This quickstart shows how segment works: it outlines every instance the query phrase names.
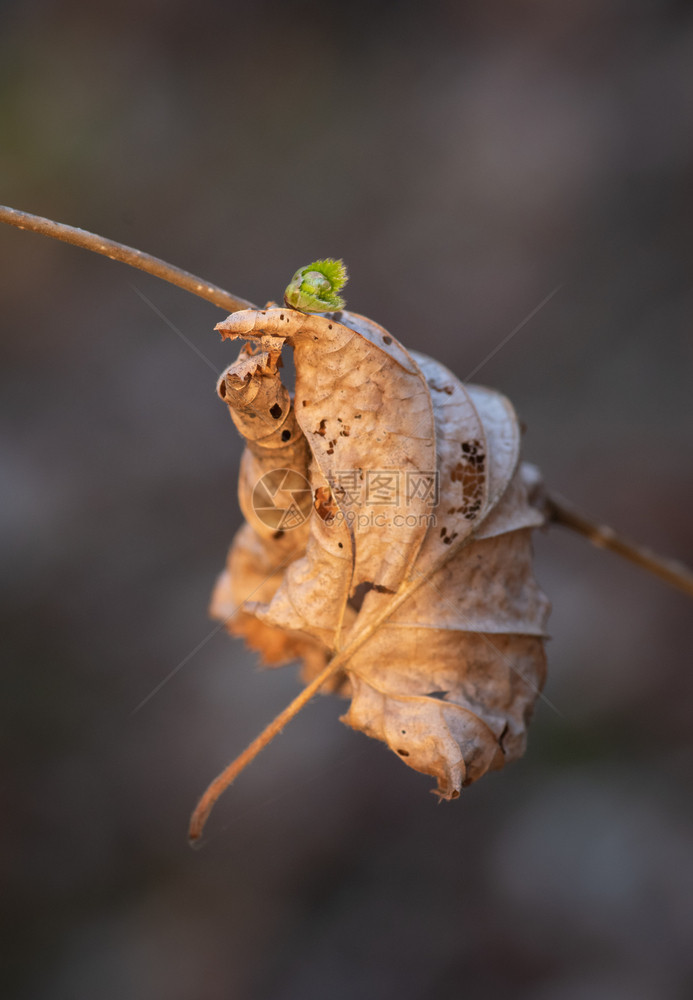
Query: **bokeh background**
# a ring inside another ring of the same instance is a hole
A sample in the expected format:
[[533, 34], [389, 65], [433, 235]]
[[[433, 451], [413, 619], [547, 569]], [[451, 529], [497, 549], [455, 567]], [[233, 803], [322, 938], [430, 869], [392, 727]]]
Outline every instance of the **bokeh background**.
[[[386, 748], [340, 725], [341, 701], [317, 697], [216, 807], [204, 848], [191, 853], [185, 838], [189, 813], [203, 787], [300, 688], [295, 667], [261, 673], [238, 642], [211, 630], [206, 602], [240, 516], [234, 491], [241, 444], [213, 385], [235, 352], [212, 332], [220, 311], [137, 271], [42, 238], [0, 226], [2, 393], [2, 675], [3, 805], [0, 829], [7, 995], [22, 1000], [391, 1000], [512, 997], [521, 1000], [676, 1000], [693, 995], [693, 733], [692, 605], [684, 596], [558, 528], [536, 538], [537, 576], [553, 602], [547, 695], [558, 711], [540, 703], [525, 760], [472, 786], [457, 803], [436, 806], [429, 780], [404, 767]], [[6, 0], [0, 6], [0, 174], [2, 202], [79, 225], [171, 260], [256, 302], [279, 296], [296, 266], [320, 255], [344, 256], [351, 270], [348, 302], [465, 377], [559, 284], [560, 290], [475, 377], [506, 392], [527, 427], [523, 454], [541, 467], [551, 487], [630, 536], [693, 564], [691, 203], [693, 176], [693, 25], [688, 4], [650, 0], [326, 3], [120, 0], [119, 4]], [[185, 661], [138, 712], [132, 711]]]

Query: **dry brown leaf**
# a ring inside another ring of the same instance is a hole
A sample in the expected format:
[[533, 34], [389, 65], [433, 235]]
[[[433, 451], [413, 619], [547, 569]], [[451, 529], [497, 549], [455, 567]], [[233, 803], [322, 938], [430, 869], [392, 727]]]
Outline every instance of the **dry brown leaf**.
[[[437, 361], [407, 351], [381, 326], [358, 314], [308, 315], [285, 307], [235, 312], [217, 327], [223, 336], [252, 342], [220, 380], [220, 392], [246, 442], [238, 492], [247, 523], [236, 537], [213, 597], [212, 612], [274, 664], [301, 656], [307, 678], [317, 675], [330, 660], [341, 668], [331, 683], [352, 699], [344, 722], [387, 743], [410, 767], [436, 777], [441, 797], [456, 798], [462, 786], [523, 753], [528, 719], [545, 678], [544, 637], [549, 605], [532, 577], [530, 534], [544, 519], [528, 500], [537, 472], [519, 464], [519, 426], [511, 404], [496, 391], [463, 384]], [[297, 380], [293, 405], [278, 376], [277, 361], [284, 341], [293, 349]], [[270, 475], [269, 503], [258, 509], [258, 484]], [[282, 520], [296, 500], [300, 509], [293, 528]], [[291, 489], [305, 479], [305, 490]]]

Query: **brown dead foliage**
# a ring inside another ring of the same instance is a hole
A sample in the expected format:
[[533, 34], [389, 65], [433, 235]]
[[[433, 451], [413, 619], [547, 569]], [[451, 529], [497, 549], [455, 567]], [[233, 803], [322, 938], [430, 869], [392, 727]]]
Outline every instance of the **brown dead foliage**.
[[[339, 665], [325, 685], [352, 699], [344, 722], [384, 742], [409, 766], [437, 778], [439, 796], [454, 799], [463, 786], [523, 754], [527, 724], [545, 677], [544, 637], [549, 605], [532, 576], [530, 534], [544, 519], [529, 501], [537, 473], [519, 462], [519, 426], [510, 402], [490, 389], [465, 385], [433, 359], [409, 352], [379, 325], [357, 314], [309, 315], [283, 307], [236, 312], [218, 326], [223, 336], [250, 341], [219, 382], [219, 390], [246, 442], [238, 490], [246, 524], [238, 531], [212, 599], [212, 613], [273, 665], [301, 657], [307, 681], [332, 662]], [[297, 375], [294, 400], [279, 380], [278, 362], [283, 344], [292, 347]]]

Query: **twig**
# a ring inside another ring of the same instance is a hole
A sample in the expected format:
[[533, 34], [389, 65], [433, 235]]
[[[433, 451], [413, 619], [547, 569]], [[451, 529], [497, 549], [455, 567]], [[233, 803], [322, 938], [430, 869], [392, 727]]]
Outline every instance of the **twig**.
[[5, 206], [0, 206], [0, 221], [24, 230], [29, 230], [101, 254], [139, 269], [164, 280], [198, 296], [229, 312], [258, 308], [252, 303], [202, 279], [184, 270], [146, 253], [81, 229]]
[[544, 501], [547, 518], [551, 522], [572, 529], [585, 537], [596, 546], [614, 552], [632, 563], [653, 574], [693, 598], [693, 571], [678, 561], [661, 557], [644, 547], [621, 536], [611, 528], [600, 524], [575, 510], [570, 504], [555, 495], [546, 495]]

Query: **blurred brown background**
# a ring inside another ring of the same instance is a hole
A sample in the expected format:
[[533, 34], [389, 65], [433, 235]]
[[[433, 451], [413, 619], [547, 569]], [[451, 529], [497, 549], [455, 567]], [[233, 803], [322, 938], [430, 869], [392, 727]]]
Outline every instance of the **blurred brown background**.
[[[674, 590], [557, 529], [537, 539], [537, 576], [554, 603], [548, 695], [561, 714], [540, 703], [525, 760], [467, 790], [459, 802], [436, 806], [429, 785], [382, 746], [340, 726], [341, 701], [319, 697], [241, 778], [212, 815], [206, 847], [193, 854], [185, 843], [188, 814], [206, 783], [299, 690], [295, 669], [258, 673], [252, 656], [221, 632], [208, 639], [207, 598], [239, 518], [234, 490], [241, 444], [214, 390], [215, 374], [134, 291], [139, 291], [221, 371], [235, 353], [212, 332], [220, 311], [137, 271], [42, 238], [0, 226], [2, 361], [3, 816], [0, 831], [9, 996], [25, 1000], [391, 1000], [513, 998], [537, 1000], [665, 1000], [693, 996], [692, 604]], [[638, 0], [615, 2], [363, 3], [5, 2], [0, 5], [0, 201], [79, 225], [171, 260], [256, 302], [279, 296], [296, 266], [320, 255], [342, 255], [350, 265], [349, 304], [466, 377], [557, 284], [562, 289], [475, 377], [507, 393], [526, 425], [525, 457], [540, 465], [550, 486], [627, 534], [693, 564], [691, 203], [693, 175], [693, 25], [687, 4]], [[196, 648], [196, 653], [135, 715], [132, 710]]]

